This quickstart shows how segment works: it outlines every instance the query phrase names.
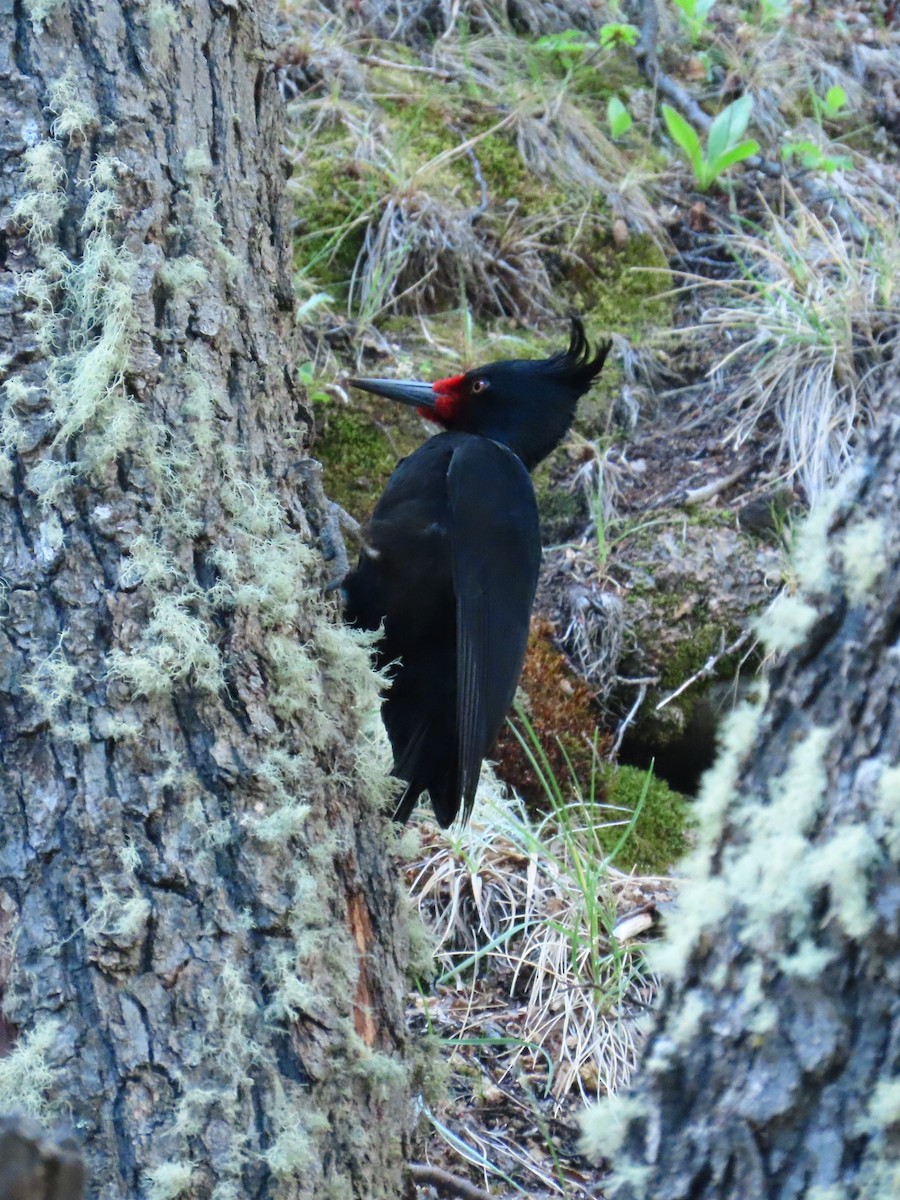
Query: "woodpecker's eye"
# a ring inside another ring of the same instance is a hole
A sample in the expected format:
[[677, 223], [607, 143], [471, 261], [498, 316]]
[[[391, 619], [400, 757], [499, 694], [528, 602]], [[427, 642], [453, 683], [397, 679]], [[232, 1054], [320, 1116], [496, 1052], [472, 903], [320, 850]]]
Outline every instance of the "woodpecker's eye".
[[484, 392], [489, 386], [488, 381], [484, 379], [481, 378], [474, 380], [471, 386], [471, 390], [473, 394], [478, 394]]

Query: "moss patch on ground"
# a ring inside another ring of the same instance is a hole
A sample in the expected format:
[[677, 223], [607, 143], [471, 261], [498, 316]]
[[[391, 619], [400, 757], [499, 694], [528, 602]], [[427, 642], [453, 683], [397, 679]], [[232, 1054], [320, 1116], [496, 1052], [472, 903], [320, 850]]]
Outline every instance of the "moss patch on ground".
[[[692, 823], [692, 810], [687, 798], [647, 771], [629, 766], [608, 767], [602, 776], [606, 804], [624, 810], [621, 819], [627, 822], [637, 807], [641, 805], [635, 825], [614, 857], [614, 865], [625, 871], [635, 870], [652, 874], [665, 874], [682, 858], [689, 846], [689, 836]], [[622, 835], [621, 827], [600, 830], [599, 837], [604, 847], [611, 852], [615, 849]]]

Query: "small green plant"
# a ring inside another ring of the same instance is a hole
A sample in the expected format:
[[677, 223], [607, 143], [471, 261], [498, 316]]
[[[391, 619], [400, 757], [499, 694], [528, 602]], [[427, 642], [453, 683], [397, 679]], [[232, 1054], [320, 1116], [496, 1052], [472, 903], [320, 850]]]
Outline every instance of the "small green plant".
[[704, 154], [698, 133], [686, 119], [669, 105], [663, 104], [662, 111], [669, 133], [685, 154], [692, 167], [700, 191], [707, 191], [726, 170], [758, 153], [760, 145], [753, 139], [740, 140], [748, 125], [754, 101], [748, 93], [723, 109], [712, 122], [707, 137], [706, 150]]
[[597, 40], [592, 39], [588, 34], [580, 30], [570, 29], [540, 37], [534, 44], [534, 48], [542, 54], [559, 58], [566, 71], [571, 72], [592, 52], [611, 49], [618, 45], [635, 46], [640, 36], [639, 28], [629, 23], [621, 22], [609, 22], [600, 27]]
[[599, 49], [599, 43], [593, 40], [584, 32], [573, 29], [568, 29], [561, 32], [542, 36], [535, 43], [534, 48], [542, 54], [558, 57], [564, 68], [571, 72], [587, 53]]
[[765, 28], [779, 25], [786, 19], [790, 12], [792, 0], [761, 0], [759, 7], [760, 24]]
[[329, 394], [321, 385], [317, 376], [314, 363], [310, 361], [305, 361], [298, 366], [297, 375], [298, 381], [306, 388], [309, 399], [312, 404], [327, 404], [331, 402], [331, 398]]
[[824, 120], [836, 121], [847, 115], [846, 110], [848, 102], [848, 97], [845, 89], [839, 85], [830, 86], [823, 98], [812, 92], [812, 102], [817, 118], [820, 122]]
[[640, 31], [634, 24], [618, 22], [609, 22], [601, 26], [599, 32], [599, 43], [601, 49], [609, 49], [620, 44], [631, 46], [637, 45], [640, 35]]
[[615, 140], [625, 135], [632, 126], [633, 120], [627, 108], [616, 95], [610, 97], [607, 106], [607, 120], [611, 135]]
[[679, 10], [682, 22], [686, 28], [693, 43], [697, 41], [709, 30], [707, 18], [716, 0], [673, 0]]
[[831, 174], [838, 170], [848, 170], [852, 165], [852, 161], [848, 155], [831, 154], [811, 140], [787, 141], [782, 148], [782, 155], [785, 161], [796, 159], [804, 169], [821, 171], [827, 174]]

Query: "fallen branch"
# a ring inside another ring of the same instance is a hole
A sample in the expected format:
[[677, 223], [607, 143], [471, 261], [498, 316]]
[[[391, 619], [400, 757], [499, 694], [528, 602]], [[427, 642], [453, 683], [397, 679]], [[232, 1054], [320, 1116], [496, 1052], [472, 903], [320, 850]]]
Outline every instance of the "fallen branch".
[[490, 1194], [473, 1184], [442, 1169], [423, 1163], [410, 1163], [408, 1168], [411, 1177], [418, 1186], [430, 1185], [445, 1194], [461, 1197], [465, 1200], [493, 1200]]

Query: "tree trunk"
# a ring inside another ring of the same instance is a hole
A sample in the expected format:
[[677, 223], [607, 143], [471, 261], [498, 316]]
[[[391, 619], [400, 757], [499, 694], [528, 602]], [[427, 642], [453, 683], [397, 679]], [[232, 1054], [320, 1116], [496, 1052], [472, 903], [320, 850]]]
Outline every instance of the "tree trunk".
[[5, 0], [0, 6], [0, 362], [5, 384], [0, 434], [2, 617], [0, 621], [0, 1108], [70, 1123], [84, 1156], [91, 1198], [398, 1197], [410, 1103], [402, 1008], [407, 929], [376, 813], [388, 787], [367, 741], [378, 698], [365, 645], [325, 610], [322, 558], [315, 548], [325, 512], [314, 464], [303, 458], [309, 417], [293, 384], [292, 296], [270, 5], [236, 0], [197, 0], [190, 5], [129, 0]]
[[[890, 415], [871, 444], [871, 455], [837, 496], [811, 515], [797, 545], [795, 561], [803, 591], [778, 601], [767, 618], [764, 637], [784, 657], [771, 673], [766, 701], [736, 714], [726, 732], [718, 763], [706, 778], [698, 806], [700, 844], [687, 866], [685, 886], [656, 962], [669, 982], [633, 1094], [598, 1107], [585, 1117], [585, 1143], [595, 1154], [611, 1156], [619, 1184], [616, 1197], [846, 1200], [900, 1196], [900, 657], [900, 419]], [[896, 413], [899, 387], [893, 382], [884, 403]]]

